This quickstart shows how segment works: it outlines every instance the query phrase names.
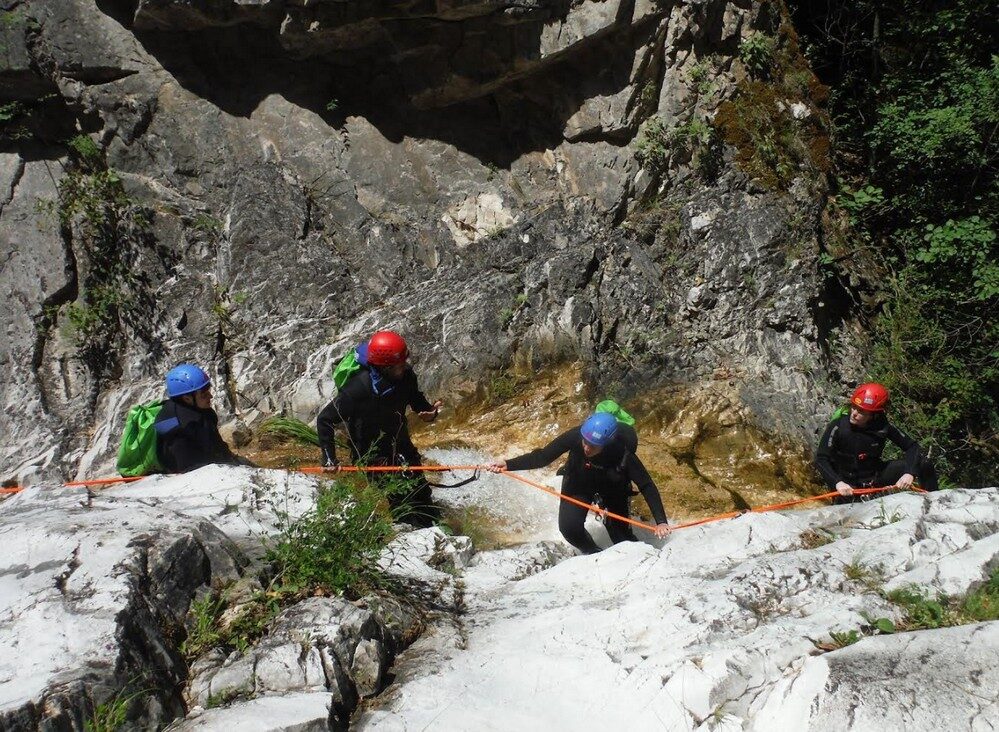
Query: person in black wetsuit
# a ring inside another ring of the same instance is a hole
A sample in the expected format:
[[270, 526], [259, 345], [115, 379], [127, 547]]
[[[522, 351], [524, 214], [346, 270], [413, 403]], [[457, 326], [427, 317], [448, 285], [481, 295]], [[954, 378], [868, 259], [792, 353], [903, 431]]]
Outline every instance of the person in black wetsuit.
[[[629, 425], [619, 424], [613, 415], [602, 412], [591, 415], [581, 426], [566, 431], [544, 447], [511, 459], [492, 463], [487, 468], [493, 472], [534, 469], [546, 466], [561, 455], [569, 453], [563, 469], [562, 493], [590, 504], [598, 493], [603, 500], [606, 510], [628, 518], [632, 483], [636, 484], [647, 501], [657, 524], [655, 535], [662, 538], [669, 534], [668, 520], [657, 487], [635, 452], [638, 442], [637, 434]], [[559, 506], [559, 530], [568, 542], [586, 555], [601, 551], [584, 526], [588, 509], [563, 500]], [[628, 524], [608, 516], [605, 525], [613, 543], [637, 540]]]
[[191, 364], [182, 364], [168, 371], [166, 378], [166, 386], [169, 399], [165, 401], [154, 423], [154, 428], [157, 434], [157, 456], [162, 467], [167, 473], [184, 473], [209, 464], [252, 465], [249, 461], [234, 454], [221, 436], [218, 429], [218, 416], [212, 408], [211, 382], [206, 373], [198, 366]]
[[[889, 398], [888, 390], [878, 383], [869, 383], [858, 386], [851, 398], [849, 414], [833, 420], [826, 428], [816, 451], [815, 465], [828, 487], [840, 493], [835, 503], [852, 503], [867, 497], [853, 495], [853, 488], [894, 486], [900, 489], [907, 489], [918, 479], [921, 487], [929, 491], [938, 490], [938, 480], [934, 466], [921, 455], [919, 444], [887, 420], [885, 411]], [[881, 459], [887, 441], [894, 442], [903, 452], [903, 458], [887, 462]]]
[[[323, 467], [332, 472], [339, 468], [334, 439], [336, 425], [345, 424], [351, 454], [354, 461], [363, 459], [372, 465], [421, 466], [421, 456], [411, 440], [406, 419], [406, 408], [412, 408], [424, 422], [434, 422], [443, 403], [439, 400], [432, 405], [419, 389], [416, 375], [408, 362], [408, 348], [403, 338], [392, 331], [379, 331], [355, 350], [355, 357], [360, 367], [344, 384], [336, 398], [325, 407], [316, 420]], [[397, 519], [419, 526], [428, 526], [440, 519], [440, 508], [433, 503], [431, 486], [421, 474], [404, 474], [411, 482], [406, 493], [393, 492], [388, 495]]]

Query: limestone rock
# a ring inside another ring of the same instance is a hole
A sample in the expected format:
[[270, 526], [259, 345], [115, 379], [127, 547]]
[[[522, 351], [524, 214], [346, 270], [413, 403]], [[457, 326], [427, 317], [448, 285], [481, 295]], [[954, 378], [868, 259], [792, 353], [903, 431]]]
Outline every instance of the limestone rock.
[[[366, 711], [357, 722], [360, 729], [418, 728], [431, 722], [444, 728], [495, 728], [497, 719], [517, 727], [544, 728], [573, 723], [596, 729], [626, 721], [635, 728], [832, 730], [850, 727], [938, 730], [941, 718], [953, 729], [987, 729], [994, 715], [999, 672], [994, 664], [997, 622], [887, 636], [863, 636], [855, 645], [823, 655], [816, 644], [829, 641], [831, 631], [870, 630], [869, 618], [898, 618], [898, 611], [878, 590], [918, 580], [932, 592], [965, 593], [993, 571], [998, 557], [996, 516], [999, 489], [896, 495], [858, 505], [750, 515], [675, 532], [661, 550], [644, 543], [623, 543], [593, 556], [571, 558], [545, 571], [502, 584], [484, 583], [479, 593], [473, 576], [479, 560], [466, 573], [466, 600], [472, 616], [458, 638], [449, 639], [450, 625], [426, 634], [397, 665], [403, 682], [387, 690], [381, 708]], [[818, 530], [830, 540], [817, 546], [805, 537]], [[475, 705], [452, 703], [473, 694]]]
[[229, 732], [236, 730], [251, 732], [319, 732], [331, 729], [344, 729], [331, 720], [332, 696], [327, 693], [300, 693], [273, 695], [236, 703], [224, 708], [209, 709], [168, 727], [169, 732]]

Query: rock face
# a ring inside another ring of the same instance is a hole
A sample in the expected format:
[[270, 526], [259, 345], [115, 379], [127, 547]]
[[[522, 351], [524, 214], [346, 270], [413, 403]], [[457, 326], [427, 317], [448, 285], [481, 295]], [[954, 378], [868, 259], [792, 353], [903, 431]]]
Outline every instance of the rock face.
[[[195, 710], [179, 729], [240, 728], [252, 716], [258, 729], [344, 729], [357, 702], [382, 690], [390, 663], [418, 622], [413, 611], [389, 597], [373, 597], [357, 604], [334, 598], [310, 598], [285, 609], [272, 623], [265, 638], [254, 648], [224, 656], [214, 650], [188, 667], [179, 650], [191, 601], [211, 588], [255, 580], [264, 540], [312, 505], [316, 484], [312, 479], [269, 471], [208, 467], [185, 476], [149, 478], [139, 483], [88, 495], [85, 491], [47, 486], [30, 489], [0, 505], [0, 538], [5, 548], [0, 575], [0, 728], [7, 730], [58, 729], [82, 730], [98, 706], [130, 697], [128, 724], [152, 727]], [[422, 588], [419, 575], [434, 571], [413, 559], [411, 583]], [[216, 721], [222, 711], [208, 707], [238, 699], [223, 724]], [[429, 541], [443, 552], [449, 541]]]
[[[753, 417], [783, 434], [810, 439], [831, 392], [822, 341], [835, 322], [822, 310], [816, 225], [823, 198], [822, 178], [802, 168], [788, 192], [764, 190], [738, 169], [724, 145], [711, 176], [701, 179], [687, 144], [669, 143], [665, 164], [654, 169], [637, 159], [642, 125], [654, 117], [674, 131], [704, 125], [746, 74], [736, 56], [743, 37], [774, 30], [779, 8], [767, 2], [612, 0], [471, 0], [467, 2], [346, 2], [126, 0], [22, 0], [5, 12], [6, 65], [0, 68], [0, 90], [20, 106], [0, 131], [0, 286], [18, 302], [2, 314], [0, 409], [0, 476], [39, 478], [106, 471], [128, 406], [158, 396], [163, 372], [183, 359], [206, 364], [216, 383], [223, 420], [249, 422], [283, 409], [308, 420], [331, 395], [330, 366], [377, 326], [398, 328], [411, 340], [425, 387], [466, 394], [483, 373], [504, 368], [516, 353], [533, 360], [583, 360], [599, 386], [626, 395], [653, 383], [707, 380], [718, 368], [730, 369]], [[639, 211], [661, 222], [660, 235], [645, 237], [630, 224]], [[820, 114], [808, 98], [791, 101]]]
[[362, 714], [359, 729], [500, 729], [605, 728], [623, 725], [635, 729], [744, 730], [938, 729], [943, 718], [950, 729], [986, 729], [995, 722], [999, 673], [993, 660], [999, 647], [999, 622], [862, 638], [857, 644], [824, 654], [815, 644], [829, 641], [830, 632], [867, 628], [871, 618], [897, 618], [898, 611], [880, 592], [916, 583], [936, 593], [963, 594], [986, 578], [999, 561], [999, 491], [988, 489], [921, 496], [900, 495], [861, 505], [777, 514], [758, 514], [677, 532], [661, 551], [643, 543], [621, 544], [594, 556], [570, 559], [545, 572], [498, 584], [491, 561], [464, 571], [468, 620], [460, 637], [428, 634], [403, 656], [395, 671], [401, 683], [386, 694], [382, 706]]
[[[316, 485], [310, 478], [247, 468], [209, 467], [184, 476], [158, 477], [94, 494], [51, 486], [34, 487], [0, 504], [0, 710], [0, 728], [83, 730], [99, 706], [127, 700], [128, 725], [183, 730], [297, 730], [362, 728], [549, 729], [567, 724], [593, 730], [623, 720], [637, 728], [770, 730], [868, 728], [937, 729], [943, 716], [951, 729], [983, 729], [995, 719], [999, 621], [885, 636], [865, 635], [854, 645], [825, 653], [832, 631], [871, 633], [874, 618], [900, 618], [884, 592], [914, 583], [933, 591], [959, 596], [982, 582], [999, 564], [999, 489], [894, 496], [862, 505], [754, 515], [679, 531], [666, 542], [621, 544], [591, 557], [573, 557], [564, 542], [530, 540], [515, 547], [475, 553], [466, 537], [452, 537], [435, 528], [400, 532], [381, 554], [380, 566], [403, 593], [354, 599], [309, 597], [281, 610], [254, 646], [229, 652], [209, 651], [188, 665], [179, 652], [192, 599], [220, 584], [255, 580], [262, 539], [311, 506]], [[378, 699], [352, 719], [361, 699]], [[413, 599], [430, 612], [413, 611]]]

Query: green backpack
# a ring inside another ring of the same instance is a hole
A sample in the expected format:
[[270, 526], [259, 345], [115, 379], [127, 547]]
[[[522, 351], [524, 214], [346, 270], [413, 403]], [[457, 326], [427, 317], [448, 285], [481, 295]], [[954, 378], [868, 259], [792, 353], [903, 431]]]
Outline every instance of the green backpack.
[[635, 420], [632, 416], [613, 400], [607, 399], [597, 404], [595, 408], [595, 413], [608, 413], [614, 416], [617, 421], [632, 427], [635, 425]]
[[849, 414], [851, 408], [849, 404], [845, 404], [847, 405], [842, 405], [835, 410], [831, 417], [829, 421], [834, 422], [840, 419], [840, 418]]
[[351, 376], [362, 368], [361, 364], [357, 361], [356, 350], [351, 350], [347, 355], [343, 357], [335, 367], [333, 371], [333, 379], [337, 389], [342, 389]]
[[163, 404], [160, 400], [143, 405], [137, 405], [131, 408], [126, 418], [121, 445], [118, 453], [117, 464], [118, 472], [125, 477], [141, 476], [163, 471], [157, 456], [157, 435], [154, 424]]

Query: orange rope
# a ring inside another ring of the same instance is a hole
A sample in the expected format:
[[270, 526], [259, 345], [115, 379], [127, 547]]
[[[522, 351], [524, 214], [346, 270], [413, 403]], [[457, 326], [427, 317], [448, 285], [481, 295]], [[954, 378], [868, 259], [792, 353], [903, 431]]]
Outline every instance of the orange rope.
[[631, 519], [611, 512], [592, 504], [590, 504], [554, 490], [549, 487], [508, 471], [502, 469], [502, 474], [536, 488], [567, 502], [586, 508], [603, 516], [615, 519], [649, 531], [655, 531], [655, 526]]
[[[462, 470], [477, 470], [483, 467], [479, 465], [454, 465], [447, 466], [341, 466], [330, 473], [385, 472], [442, 472]], [[63, 483], [63, 487], [85, 487], [106, 486], [121, 483], [134, 482], [150, 476], [135, 476], [133, 477], [113, 477]], [[325, 473], [327, 469], [317, 466], [299, 468], [293, 471], [308, 474]], [[23, 486], [7, 486], [0, 489], [0, 494], [15, 494], [24, 490]]]
[[[502, 474], [565, 501], [587, 509], [601, 516], [623, 522], [648, 531], [655, 531], [656, 526], [613, 513], [597, 506], [561, 493], [549, 487], [504, 469]], [[834, 491], [814, 496], [754, 508], [747, 511], [733, 511], [671, 526], [671, 531], [737, 517], [745, 513], [759, 513], [778, 510], [810, 502], [838, 497], [839, 493]], [[445, 472], [463, 470], [479, 470], [487, 466], [479, 465], [442, 465], [438, 466], [340, 466], [328, 474], [369, 472]], [[64, 487], [86, 487], [103, 486], [137, 481], [149, 476], [135, 476], [97, 479], [64, 483]], [[872, 488], [855, 488], [852, 495], [866, 495], [894, 490], [895, 486]], [[309, 474], [326, 473], [328, 469], [318, 466], [298, 468], [294, 472]], [[0, 494], [15, 494], [25, 489], [19, 486], [0, 487]], [[913, 483], [911, 490], [921, 493], [928, 492]]]
[[[759, 513], [777, 510], [809, 502], [838, 497], [839, 493], [835, 491], [786, 502], [758, 507], [743, 511], [734, 511], [670, 526], [671, 531], [737, 517], [746, 513]], [[503, 469], [502, 474], [536, 488], [567, 502], [589, 509], [601, 516], [618, 520], [649, 531], [654, 531], [656, 526], [622, 516], [556, 491], [546, 486]], [[853, 495], [865, 495], [895, 490], [895, 486], [872, 488], [854, 488]], [[924, 489], [914, 484], [910, 487], [914, 492], [927, 493]]]

